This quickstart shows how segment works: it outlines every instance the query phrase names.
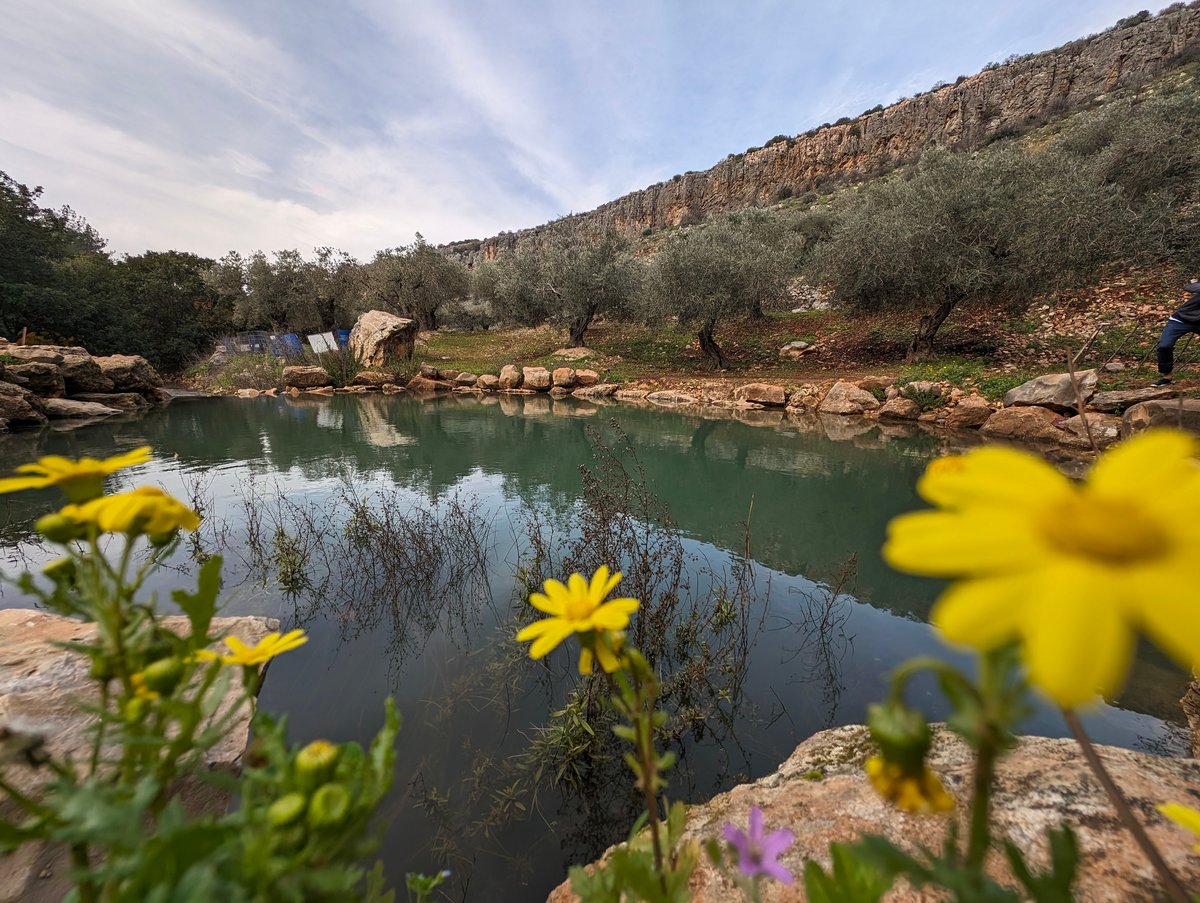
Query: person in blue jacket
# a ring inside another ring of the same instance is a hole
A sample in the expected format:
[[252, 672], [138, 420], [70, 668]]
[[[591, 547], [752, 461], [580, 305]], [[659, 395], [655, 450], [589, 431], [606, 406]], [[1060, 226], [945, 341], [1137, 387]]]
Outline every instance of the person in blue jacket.
[[1174, 366], [1174, 348], [1177, 341], [1185, 335], [1192, 332], [1200, 333], [1200, 279], [1195, 279], [1184, 289], [1187, 298], [1182, 305], [1169, 316], [1156, 348], [1158, 370], [1161, 377], [1154, 385], [1171, 385]]

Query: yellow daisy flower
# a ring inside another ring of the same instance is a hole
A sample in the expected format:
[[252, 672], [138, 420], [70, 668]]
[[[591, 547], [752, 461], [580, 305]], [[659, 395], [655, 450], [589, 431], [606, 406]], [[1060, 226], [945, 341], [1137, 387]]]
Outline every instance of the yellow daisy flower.
[[104, 477], [123, 468], [147, 462], [150, 458], [150, 446], [143, 446], [121, 455], [103, 459], [84, 457], [78, 461], [58, 456], [48, 456], [40, 458], [37, 463], [23, 465], [17, 468], [18, 473], [28, 475], [0, 479], [0, 493], [54, 486], [58, 486], [71, 502], [78, 504], [94, 499], [102, 493]]
[[102, 532], [164, 534], [180, 529], [194, 530], [200, 525], [200, 516], [173, 497], [155, 487], [140, 487], [129, 492], [96, 498], [81, 505], [67, 505], [60, 512], [61, 516], [80, 523], [95, 523]]
[[630, 616], [640, 605], [636, 598], [620, 598], [604, 602], [605, 598], [621, 579], [621, 573], [611, 575], [607, 566], [601, 566], [589, 581], [580, 574], [572, 574], [566, 586], [557, 580], [545, 580], [543, 592], [530, 595], [530, 604], [551, 616], [532, 623], [520, 631], [515, 638], [520, 642], [533, 640], [529, 653], [534, 661], [543, 657], [573, 633], [579, 634], [583, 649], [579, 664], [581, 674], [591, 674], [596, 659], [606, 672], [616, 671], [619, 663], [616, 653], [621, 639], [615, 634], [628, 626]]
[[938, 508], [902, 515], [891, 522], [883, 557], [900, 571], [958, 580], [936, 602], [930, 620], [947, 640], [983, 650], [1020, 639], [1031, 682], [1062, 706], [1072, 707], [1120, 690], [1131, 663], [1138, 631], [1143, 631], [1184, 667], [1200, 666], [1200, 587], [1195, 568], [1195, 525], [1200, 518], [1200, 471], [1195, 460], [1197, 441], [1182, 432], [1163, 429], [1140, 434], [1100, 457], [1083, 483], [1073, 482], [1038, 457], [1004, 447], [985, 447], [931, 463], [918, 484], [918, 492]]
[[865, 762], [865, 771], [872, 786], [882, 797], [903, 811], [919, 814], [926, 814], [951, 811], [955, 805], [953, 797], [946, 791], [940, 779], [931, 769], [923, 765], [918, 773], [907, 773], [898, 765], [886, 763], [881, 756], [872, 756]]
[[210, 650], [198, 650], [195, 657], [207, 661], [218, 660], [227, 665], [258, 666], [283, 653], [294, 649], [307, 642], [308, 638], [303, 630], [297, 629], [284, 634], [276, 632], [265, 635], [255, 646], [249, 646], [235, 636], [224, 637], [224, 642], [229, 652], [223, 655]]
[[[1177, 803], [1167, 803], [1157, 806], [1158, 811], [1167, 818], [1186, 829], [1195, 835], [1200, 835], [1200, 812], [1193, 808]], [[1200, 842], [1194, 846], [1195, 851], [1200, 852]]]

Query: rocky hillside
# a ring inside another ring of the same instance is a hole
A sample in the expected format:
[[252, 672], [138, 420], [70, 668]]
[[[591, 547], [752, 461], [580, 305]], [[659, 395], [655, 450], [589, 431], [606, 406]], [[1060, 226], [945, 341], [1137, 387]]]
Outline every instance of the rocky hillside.
[[1117, 87], [1141, 84], [1200, 52], [1200, 4], [1178, 5], [1152, 17], [1134, 16], [1103, 33], [1083, 38], [1053, 50], [1016, 59], [892, 105], [791, 138], [777, 138], [764, 147], [729, 156], [707, 171], [686, 173], [611, 201], [589, 212], [574, 215], [537, 227], [479, 240], [457, 242], [443, 247], [469, 264], [515, 247], [549, 230], [576, 225], [611, 226], [630, 233], [688, 223], [712, 214], [776, 201], [836, 178], [869, 176], [917, 158], [925, 148], [936, 145], [970, 148], [1082, 107]]

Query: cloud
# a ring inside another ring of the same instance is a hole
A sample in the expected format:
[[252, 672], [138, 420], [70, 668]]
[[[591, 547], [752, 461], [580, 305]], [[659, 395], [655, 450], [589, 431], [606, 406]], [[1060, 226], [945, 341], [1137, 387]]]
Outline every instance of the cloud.
[[204, 253], [334, 245], [361, 257], [410, 240], [417, 230], [435, 242], [488, 235], [583, 210], [686, 169], [706, 169], [726, 154], [894, 99], [1013, 53], [1049, 47], [1136, 11], [1136, 5], [1114, 0], [1065, 0], [1051, 10], [1033, 0], [1004, 4], [932, 0], [919, 6], [870, 0], [820, 3], [610, 0], [604, 4], [522, 0], [358, 0], [335, 7], [316, 0], [290, 0], [288, 7], [221, 0], [8, 0], [0, 47], [0, 167], [21, 182], [45, 185], [47, 202], [74, 206], [122, 253], [171, 247]]

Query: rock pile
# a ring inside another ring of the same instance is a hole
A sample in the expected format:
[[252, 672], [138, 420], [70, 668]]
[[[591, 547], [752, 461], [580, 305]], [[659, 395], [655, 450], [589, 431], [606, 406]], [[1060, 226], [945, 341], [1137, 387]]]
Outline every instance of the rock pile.
[[139, 355], [118, 355], [95, 357], [82, 347], [46, 345], [18, 345], [0, 339], [0, 420], [0, 431], [13, 426], [37, 426], [51, 419], [83, 419], [144, 410], [169, 403], [171, 396], [163, 387], [163, 380], [147, 360]]
[[451, 391], [463, 393], [488, 394], [492, 393], [526, 395], [545, 393], [553, 397], [571, 396], [590, 400], [609, 397], [617, 391], [617, 385], [601, 383], [599, 373], [593, 370], [558, 367], [552, 371], [540, 366], [519, 367], [512, 364], [503, 365], [498, 374], [479, 374], [440, 369], [424, 362], [418, 374], [410, 379], [406, 386], [408, 391], [424, 395]]

